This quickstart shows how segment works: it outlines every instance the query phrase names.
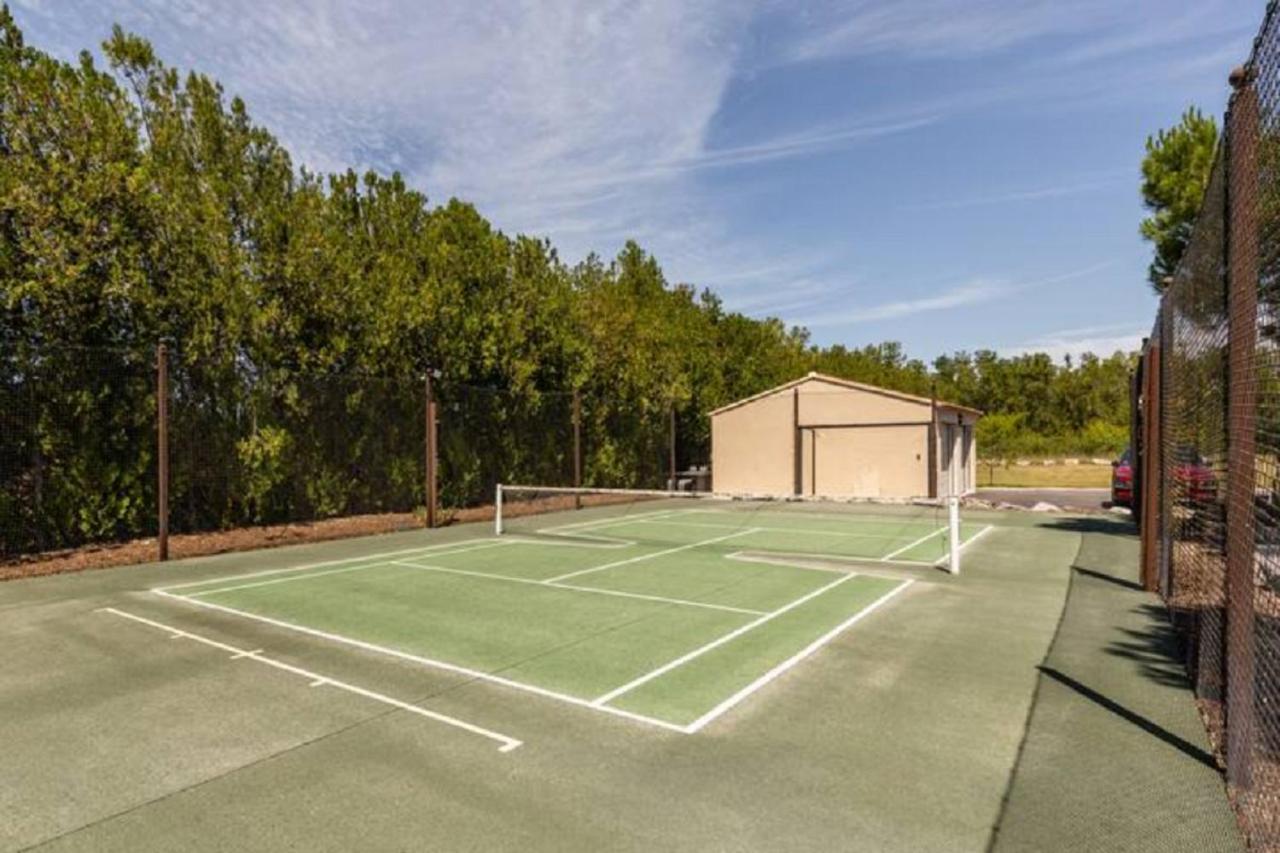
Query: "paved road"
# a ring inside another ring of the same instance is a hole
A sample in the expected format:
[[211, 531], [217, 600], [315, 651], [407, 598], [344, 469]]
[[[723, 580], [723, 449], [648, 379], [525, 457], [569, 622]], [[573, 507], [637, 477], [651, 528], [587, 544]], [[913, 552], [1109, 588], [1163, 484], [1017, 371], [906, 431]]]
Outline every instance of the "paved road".
[[1090, 488], [1063, 488], [1059, 489], [1039, 488], [980, 488], [976, 495], [979, 499], [997, 502], [1005, 502], [1028, 507], [1041, 502], [1047, 502], [1061, 507], [1094, 510], [1104, 509], [1109, 500], [1109, 490]]

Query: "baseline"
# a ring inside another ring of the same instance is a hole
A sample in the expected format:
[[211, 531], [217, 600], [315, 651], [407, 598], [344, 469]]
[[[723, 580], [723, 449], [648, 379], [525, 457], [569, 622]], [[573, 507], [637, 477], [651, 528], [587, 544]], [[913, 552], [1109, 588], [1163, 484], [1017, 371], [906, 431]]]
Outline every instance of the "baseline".
[[231, 653], [233, 660], [247, 659], [309, 679], [311, 687], [331, 686], [468, 732], [500, 743], [499, 752], [508, 753], [524, 744], [521, 740], [485, 728], [478, 725], [327, 676], [262, 655], [260, 649], [243, 649], [114, 608], [101, 608], [99, 612], [104, 612], [171, 633], [171, 638], [184, 638]]

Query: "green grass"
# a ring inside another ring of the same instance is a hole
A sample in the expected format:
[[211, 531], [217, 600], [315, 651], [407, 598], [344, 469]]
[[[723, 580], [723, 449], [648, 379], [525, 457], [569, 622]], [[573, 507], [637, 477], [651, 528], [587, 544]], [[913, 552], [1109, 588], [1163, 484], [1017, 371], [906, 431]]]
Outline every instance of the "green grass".
[[1066, 465], [992, 466], [979, 462], [978, 469], [978, 487], [1109, 488], [1112, 471], [1111, 466], [1090, 464]]

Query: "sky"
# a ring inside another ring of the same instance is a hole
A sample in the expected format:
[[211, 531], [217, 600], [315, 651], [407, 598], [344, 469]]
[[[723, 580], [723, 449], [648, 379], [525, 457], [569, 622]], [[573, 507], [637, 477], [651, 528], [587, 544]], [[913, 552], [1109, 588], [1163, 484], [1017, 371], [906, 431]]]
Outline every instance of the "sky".
[[1194, 105], [1220, 119], [1229, 95], [1228, 73], [1245, 59], [1265, 12], [1266, 0], [674, 0], [583, 2], [575, 0], [9, 0], [29, 43], [66, 59], [99, 46], [115, 22], [149, 39], [168, 64], [209, 74], [247, 101], [251, 113], [312, 170], [395, 169], [437, 204], [455, 196], [472, 202], [502, 231], [547, 237], [571, 264], [592, 252], [609, 259], [632, 237], [657, 257], [669, 280], [716, 290], [728, 308], [809, 328], [814, 343], [859, 346], [893, 339], [922, 360], [959, 350], [1044, 351], [1054, 356], [1134, 348], [1152, 323], [1156, 303], [1145, 277], [1151, 249], [1141, 239], [1140, 165], [1146, 138]]

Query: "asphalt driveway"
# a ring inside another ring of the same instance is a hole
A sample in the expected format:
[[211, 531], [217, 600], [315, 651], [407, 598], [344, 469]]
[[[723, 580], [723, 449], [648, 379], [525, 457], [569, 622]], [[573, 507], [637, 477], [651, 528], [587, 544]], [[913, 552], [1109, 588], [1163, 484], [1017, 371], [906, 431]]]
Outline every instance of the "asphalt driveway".
[[996, 503], [1007, 503], [1030, 508], [1038, 503], [1048, 503], [1064, 508], [1097, 511], [1107, 509], [1109, 505], [1109, 490], [1104, 488], [979, 488], [976, 494], [976, 498]]

